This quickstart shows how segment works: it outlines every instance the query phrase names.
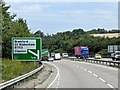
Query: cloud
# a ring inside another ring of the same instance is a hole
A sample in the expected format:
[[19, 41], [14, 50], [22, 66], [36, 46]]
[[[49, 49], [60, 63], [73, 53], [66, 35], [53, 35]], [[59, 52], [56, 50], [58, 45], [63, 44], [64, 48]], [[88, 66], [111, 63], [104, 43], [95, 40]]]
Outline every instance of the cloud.
[[19, 5], [19, 8], [10, 8], [9, 12], [10, 10], [10, 12], [21, 13], [26, 13], [39, 12], [49, 7], [49, 5], [41, 5], [37, 4], [29, 5], [24, 4], [26, 5]]
[[[80, 23], [85, 23], [83, 24], [88, 23], [95, 23], [93, 24], [98, 23], [103, 23], [107, 22], [112, 23], [116, 23], [117, 21], [117, 13], [113, 11], [110, 10], [96, 9], [91, 11], [89, 10], [71, 10], [67, 11], [69, 10], [65, 11], [67, 10], [56, 12], [57, 13], [49, 12], [41, 13], [35, 14], [37, 13], [32, 13], [31, 17], [34, 17], [33, 20], [38, 20], [44, 22], [48, 22], [52, 21], [58, 23], [62, 22], [63, 23], [70, 23], [74, 24], [77, 23], [75, 24]], [[41, 19], [38, 19], [39, 18]]]
[[92, 16], [98, 20], [99, 21], [109, 21], [109, 23], [112, 22], [117, 22], [118, 18], [118, 13], [116, 11], [110, 10], [102, 10], [98, 9], [100, 10], [95, 10], [95, 11], [91, 13], [91, 17]]
[[49, 32], [53, 30], [64, 30], [68, 28], [71, 28], [82, 27], [86, 29], [97, 27], [110, 28], [117, 27], [117, 3], [86, 3], [88, 4], [80, 3], [48, 3], [25, 3], [27, 2], [19, 3], [13, 3], [12, 1], [11, 5], [10, 12], [14, 12], [18, 14], [17, 15], [26, 19], [30, 28], [32, 28], [32, 30], [36, 30], [37, 28], [41, 28]]
[[106, 21], [105, 20], [109, 21], [113, 22], [112, 21], [116, 22], [117, 20], [117, 14], [118, 16], [117, 12], [109, 9], [103, 10], [105, 9], [95, 9], [91, 10], [87, 9], [89, 10], [74, 10], [64, 11], [60, 12], [63, 13], [61, 14], [67, 17], [65, 18], [70, 18], [72, 19], [67, 21], [73, 22], [76, 21], [74, 22], [81, 20], [86, 22], [87, 21], [88, 22], [93, 20], [98, 21], [104, 21], [102, 20]]

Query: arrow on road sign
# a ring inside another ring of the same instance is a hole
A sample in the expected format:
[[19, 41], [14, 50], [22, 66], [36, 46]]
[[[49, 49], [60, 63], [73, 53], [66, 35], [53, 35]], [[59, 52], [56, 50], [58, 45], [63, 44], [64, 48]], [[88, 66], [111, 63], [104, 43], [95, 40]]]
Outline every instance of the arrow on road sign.
[[44, 54], [48, 52], [49, 51], [46, 51], [44, 52], [41, 53]]
[[39, 50], [37, 50], [37, 54], [34, 52], [30, 50], [28, 50], [28, 52], [38, 57], [36, 58], [39, 59]]

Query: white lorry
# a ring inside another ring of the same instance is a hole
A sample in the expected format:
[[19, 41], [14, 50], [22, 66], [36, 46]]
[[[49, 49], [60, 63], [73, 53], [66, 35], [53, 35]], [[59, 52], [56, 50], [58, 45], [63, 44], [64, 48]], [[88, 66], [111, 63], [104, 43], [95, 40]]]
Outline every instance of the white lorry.
[[61, 58], [61, 57], [60, 53], [55, 53], [54, 56], [55, 61], [56, 60], [60, 60]]

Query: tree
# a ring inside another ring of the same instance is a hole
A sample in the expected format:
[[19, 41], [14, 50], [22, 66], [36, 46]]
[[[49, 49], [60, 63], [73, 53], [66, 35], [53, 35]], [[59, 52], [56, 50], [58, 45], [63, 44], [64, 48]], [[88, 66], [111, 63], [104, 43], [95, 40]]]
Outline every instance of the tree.
[[97, 28], [99, 29], [93, 29], [89, 31], [87, 31], [87, 33], [92, 34], [101, 34], [108, 33], [108, 31], [103, 28], [104, 29]]
[[74, 29], [72, 32], [75, 34], [84, 34], [85, 33], [83, 29]]
[[44, 37], [45, 36], [44, 33], [39, 30], [35, 32], [34, 35], [36, 37]]
[[[108, 45], [111, 45], [116, 44], [116, 45], [120, 43], [120, 39], [118, 38], [111, 38], [99, 37], [89, 36], [91, 35], [87, 32], [94, 32], [92, 31], [84, 32], [84, 30], [74, 29], [72, 32], [68, 31], [55, 34], [50, 36], [51, 35], [47, 36], [46, 36], [42, 38], [43, 40], [43, 46], [44, 48], [48, 48], [50, 52], [67, 52], [73, 54], [74, 52], [74, 47], [79, 46], [88, 46], [89, 50], [90, 48], [90, 53], [97, 53], [103, 50], [106, 50]], [[107, 31], [103, 29], [99, 29], [99, 27], [97, 30], [93, 29], [96, 33], [104, 33]]]
[[15, 15], [16, 16], [15, 14], [11, 15], [10, 16], [10, 12], [7, 12], [10, 7], [11, 6], [6, 6], [4, 2], [2, 2], [1, 1], [0, 6], [2, 10], [2, 20], [3, 18], [2, 23], [2, 42], [3, 40], [2, 45], [2, 57], [5, 58], [11, 58], [12, 48], [11, 39], [14, 37], [32, 37], [32, 33], [31, 35], [30, 31], [27, 26], [26, 20], [25, 20], [21, 18], [20, 18], [16, 20], [14, 20]]

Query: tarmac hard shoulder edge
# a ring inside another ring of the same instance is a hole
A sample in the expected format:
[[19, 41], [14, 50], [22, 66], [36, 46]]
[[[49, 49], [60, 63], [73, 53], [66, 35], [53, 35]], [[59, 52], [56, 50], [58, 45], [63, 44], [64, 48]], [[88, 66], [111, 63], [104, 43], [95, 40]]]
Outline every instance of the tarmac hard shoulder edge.
[[34, 88], [38, 89], [36, 88], [49, 88], [47, 87], [51, 88], [49, 87], [50, 85], [54, 80], [57, 74], [57, 69], [50, 63], [52, 62], [42, 62], [44, 63], [50, 67], [51, 68], [51, 72], [49, 76], [41, 85], [38, 85]]
[[[46, 88], [48, 83], [50, 83], [48, 81], [52, 81], [48, 78], [50, 78], [53, 72], [53, 67], [50, 65], [46, 63], [44, 63], [44, 68], [34, 76], [36, 76], [37, 74], [37, 78], [30, 80], [23, 80], [25, 81], [18, 83], [20, 84], [15, 85], [14, 88], [17, 88], [15, 89], [20, 88], [22, 89], [23, 88], [35, 88], [33, 89], [38, 88]], [[52, 79], [52, 78], [51, 77], [51, 79]], [[50, 80], [48, 80], [48, 79], [49, 79]]]

